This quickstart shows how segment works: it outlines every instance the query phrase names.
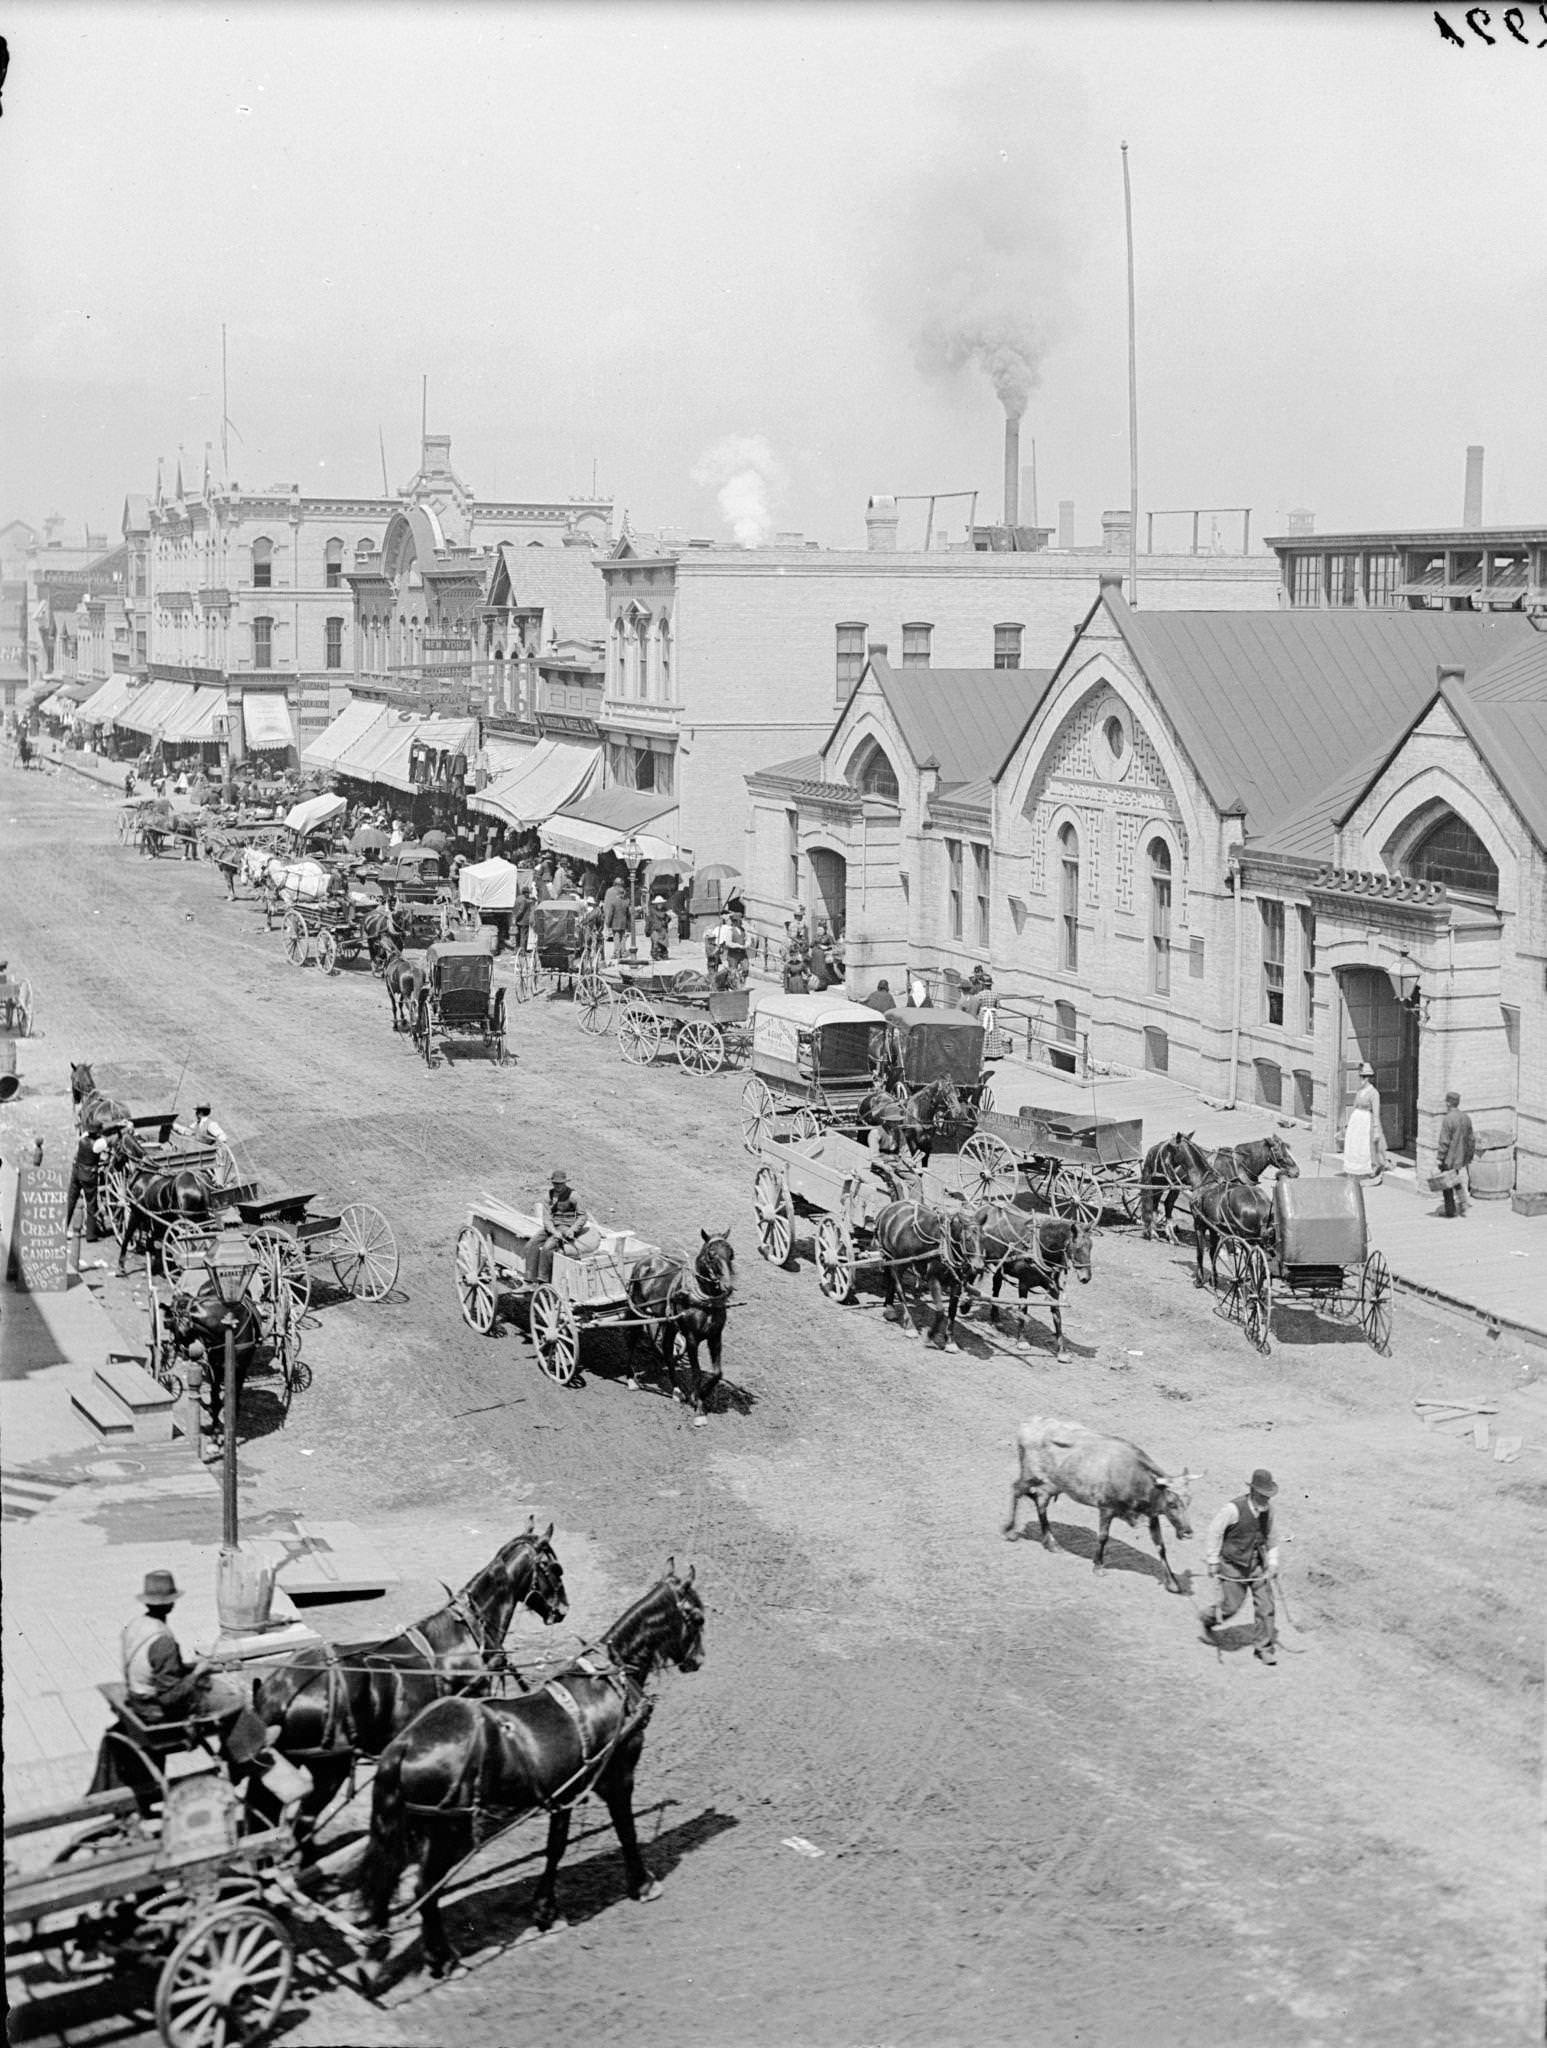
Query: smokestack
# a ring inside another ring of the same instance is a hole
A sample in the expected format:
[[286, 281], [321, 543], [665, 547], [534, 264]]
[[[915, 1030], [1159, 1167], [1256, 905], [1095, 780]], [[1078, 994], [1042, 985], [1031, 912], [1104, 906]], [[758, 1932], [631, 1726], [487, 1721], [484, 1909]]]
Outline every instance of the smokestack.
[[1058, 547], [1067, 551], [1075, 546], [1075, 503], [1070, 500], [1062, 500], [1058, 506]]
[[1015, 527], [1019, 519], [1019, 418], [1007, 416], [1005, 426], [1004, 455], [1004, 523], [1007, 528]]
[[1483, 521], [1483, 474], [1484, 448], [1479, 445], [1468, 445], [1466, 452], [1466, 471], [1464, 504], [1462, 524], [1469, 529], [1481, 528]]
[[900, 517], [895, 498], [890, 496], [874, 496], [868, 500], [866, 512], [867, 544], [868, 551], [896, 551], [899, 522]]

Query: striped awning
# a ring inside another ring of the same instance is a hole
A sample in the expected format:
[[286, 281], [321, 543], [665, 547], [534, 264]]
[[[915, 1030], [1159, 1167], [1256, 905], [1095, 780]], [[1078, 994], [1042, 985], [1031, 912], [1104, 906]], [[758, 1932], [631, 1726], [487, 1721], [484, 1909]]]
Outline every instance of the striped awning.
[[467, 798], [470, 806], [518, 827], [539, 826], [580, 797], [590, 786], [600, 763], [600, 748], [547, 739], [525, 749], [527, 758]]
[[248, 751], [288, 750], [295, 746], [295, 733], [288, 702], [284, 692], [268, 691], [255, 693], [249, 691], [242, 694], [242, 709], [245, 743]]

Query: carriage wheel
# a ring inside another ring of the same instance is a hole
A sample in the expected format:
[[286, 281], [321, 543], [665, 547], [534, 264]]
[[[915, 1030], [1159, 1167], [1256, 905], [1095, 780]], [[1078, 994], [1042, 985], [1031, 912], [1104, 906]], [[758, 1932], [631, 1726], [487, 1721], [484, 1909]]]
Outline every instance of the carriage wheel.
[[512, 984], [517, 1002], [522, 1003], [530, 999], [532, 993], [531, 956], [523, 944], [514, 957], [512, 972]]
[[214, 1241], [214, 1233], [209, 1225], [186, 1220], [175, 1220], [166, 1226], [160, 1245], [160, 1257], [163, 1274], [174, 1283], [181, 1280], [191, 1265], [201, 1264]]
[[427, 994], [422, 992], [410, 1035], [416, 1051], [422, 1052], [427, 1068], [434, 1064], [432, 1020]]
[[99, 1218], [107, 1223], [114, 1236], [121, 1241], [128, 1226], [131, 1210], [128, 1173], [122, 1168], [110, 1168], [101, 1176], [97, 1200]]
[[822, 1124], [814, 1109], [804, 1105], [796, 1110], [790, 1121], [789, 1128], [792, 1137], [797, 1140], [804, 1140], [821, 1137], [823, 1128]]
[[841, 1305], [854, 1299], [855, 1253], [851, 1233], [836, 1217], [824, 1216], [819, 1225], [815, 1247], [820, 1287], [829, 1297]]
[[979, 1119], [992, 1110], [994, 1097], [991, 1083], [985, 1080], [978, 1094], [973, 1110], [974, 1119]]
[[275, 1226], [264, 1226], [254, 1231], [248, 1241], [261, 1253], [269, 1279], [267, 1283], [276, 1293], [281, 1283], [294, 1300], [299, 1314], [303, 1314], [310, 1308], [312, 1283], [310, 1268], [303, 1248], [295, 1237]]
[[700, 1077], [720, 1072], [726, 1063], [725, 1043], [719, 1030], [713, 1022], [690, 1021], [682, 1025], [677, 1038], [676, 1046], [679, 1065]]
[[272, 1337], [273, 1359], [281, 1366], [286, 1408], [296, 1393], [305, 1391], [312, 1383], [311, 1367], [302, 1360], [303, 1330], [303, 1317], [295, 1298], [283, 1291], [278, 1297], [278, 1311], [276, 1327]]
[[210, 2048], [230, 2042], [258, 2043], [273, 2027], [283, 2010], [291, 1979], [295, 1951], [289, 1933], [271, 1914], [249, 1903], [225, 1904], [200, 1918], [175, 1946], [158, 1979], [155, 2003], [156, 2023], [168, 2048]]
[[627, 1003], [618, 1026], [618, 1043], [621, 1056], [632, 1064], [644, 1066], [652, 1062], [659, 1050], [662, 1037], [661, 1020], [651, 1006], [635, 999]]
[[1257, 1245], [1244, 1245], [1240, 1251], [1242, 1318], [1247, 1338], [1261, 1354], [1267, 1355], [1270, 1349], [1272, 1278], [1264, 1252]]
[[459, 1233], [455, 1250], [455, 1282], [463, 1318], [478, 1334], [489, 1335], [494, 1328], [498, 1303], [498, 1290], [495, 1266], [488, 1241], [476, 1227], [468, 1225]]
[[1053, 1179], [1050, 1193], [1053, 1212], [1072, 1221], [1092, 1227], [1098, 1224], [1103, 1212], [1103, 1195], [1099, 1180], [1091, 1168], [1065, 1165], [1059, 1168]]
[[181, 1398], [185, 1390], [183, 1381], [174, 1364], [176, 1352], [164, 1306], [158, 1295], [152, 1291], [150, 1305], [149, 1369], [152, 1377], [175, 1398]]
[[317, 936], [317, 960], [324, 974], [331, 975], [337, 972], [340, 947], [336, 935], [330, 930], [323, 929]]
[[372, 1205], [355, 1203], [346, 1205], [340, 1214], [339, 1226], [331, 1248], [332, 1265], [341, 1286], [355, 1298], [373, 1302], [383, 1300], [395, 1285], [399, 1271], [399, 1255], [394, 1234], [383, 1213]]
[[18, 985], [14, 999], [13, 1020], [17, 1035], [23, 1038], [30, 1037], [34, 1016], [34, 993], [30, 980], [24, 979]]
[[742, 1134], [744, 1149], [755, 1157], [760, 1153], [774, 1114], [775, 1102], [771, 1092], [763, 1081], [754, 1077], [744, 1083], [741, 1095]]
[[794, 1242], [794, 1211], [786, 1184], [778, 1172], [770, 1166], [761, 1166], [755, 1175], [753, 1195], [760, 1252], [769, 1262], [782, 1267], [788, 1263]]
[[224, 1140], [217, 1141], [213, 1163], [210, 1172], [211, 1185], [216, 1191], [238, 1185], [239, 1173], [232, 1149]]
[[1362, 1270], [1356, 1311], [1368, 1342], [1379, 1355], [1388, 1356], [1391, 1350], [1393, 1289], [1388, 1265], [1382, 1253], [1374, 1251], [1367, 1257]]
[[600, 976], [593, 973], [582, 976], [577, 984], [576, 993], [581, 1028], [593, 1035], [602, 1035], [612, 1028], [614, 1013], [614, 997], [612, 989]]
[[1016, 1194], [1019, 1176], [1015, 1156], [1003, 1141], [989, 1133], [975, 1133], [963, 1143], [958, 1158], [958, 1187], [966, 1198], [976, 1203], [998, 1200], [1012, 1200]]
[[575, 1377], [579, 1359], [579, 1333], [570, 1304], [550, 1285], [536, 1287], [529, 1304], [529, 1328], [542, 1370], [560, 1385], [568, 1385]]
[[304, 965], [309, 952], [309, 938], [305, 919], [299, 912], [293, 910], [286, 913], [282, 927], [286, 956], [294, 965]]

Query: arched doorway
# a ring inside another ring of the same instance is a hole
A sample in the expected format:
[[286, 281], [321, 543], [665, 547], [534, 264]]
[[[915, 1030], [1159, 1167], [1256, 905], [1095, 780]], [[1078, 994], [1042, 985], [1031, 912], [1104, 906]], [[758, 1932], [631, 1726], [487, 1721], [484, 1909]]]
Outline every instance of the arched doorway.
[[827, 848], [812, 848], [808, 853], [817, 901], [813, 906], [812, 926], [825, 919], [837, 939], [844, 936], [846, 920], [846, 859], [841, 855]]
[[1378, 968], [1344, 968], [1339, 976], [1346, 1022], [1340, 1059], [1340, 1121], [1345, 1121], [1359, 1085], [1359, 1064], [1367, 1061], [1375, 1071], [1375, 1084], [1381, 1096], [1382, 1124], [1388, 1148], [1393, 1153], [1412, 1153], [1416, 1144], [1419, 1046], [1417, 1015], [1400, 1002], [1388, 974]]

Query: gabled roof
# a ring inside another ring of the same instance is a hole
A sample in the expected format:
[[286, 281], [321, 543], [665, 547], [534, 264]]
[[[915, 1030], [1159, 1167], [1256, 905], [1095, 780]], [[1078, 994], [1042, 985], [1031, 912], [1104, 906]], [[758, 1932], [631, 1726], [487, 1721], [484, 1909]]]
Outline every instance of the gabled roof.
[[1438, 664], [1477, 669], [1536, 638], [1524, 616], [1426, 610], [1281, 610], [1270, 612], [1135, 612], [1118, 592], [1107, 589], [1101, 596], [1219, 810], [1245, 809], [1251, 839], [1261, 841], [1324, 794], [1354, 761], [1390, 744], [1433, 698]]
[[883, 655], [871, 655], [867, 665], [889, 705], [916, 766], [938, 768], [941, 785], [959, 785], [997, 777], [1052, 680], [1049, 670], [893, 668]]

